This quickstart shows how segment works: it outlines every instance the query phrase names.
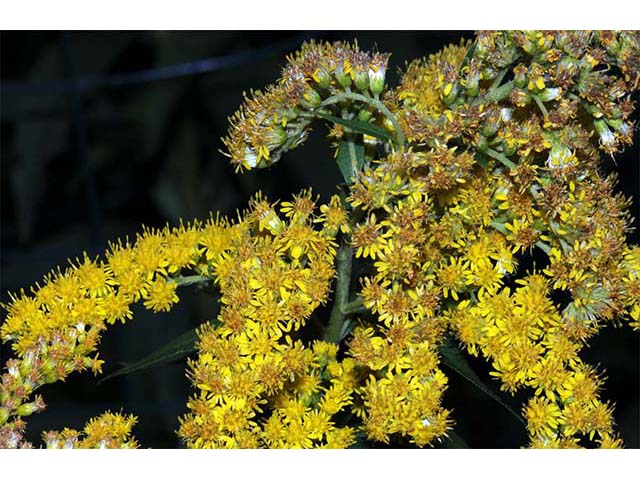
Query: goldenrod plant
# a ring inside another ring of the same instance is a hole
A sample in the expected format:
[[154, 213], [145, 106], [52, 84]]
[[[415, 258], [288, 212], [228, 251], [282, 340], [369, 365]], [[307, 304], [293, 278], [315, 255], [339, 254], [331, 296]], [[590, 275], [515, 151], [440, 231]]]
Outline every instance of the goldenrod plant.
[[[39, 389], [85, 369], [100, 374], [103, 364], [97, 352], [102, 331], [116, 323], [131, 321], [135, 302], [156, 313], [172, 309], [184, 288], [198, 284], [220, 291], [220, 312], [215, 322], [203, 322], [186, 371], [194, 389], [177, 433], [188, 448], [345, 448], [360, 444], [433, 446], [454, 434], [456, 415], [443, 396], [450, 382], [473, 377], [464, 362], [465, 354], [483, 358], [502, 395], [527, 394], [520, 414], [528, 432], [528, 448], [622, 447], [613, 419], [614, 407], [603, 392], [604, 372], [580, 358], [586, 344], [604, 325], [628, 323], [635, 331], [640, 328], [640, 247], [628, 244], [630, 200], [615, 191], [616, 175], [603, 175], [601, 165], [632, 143], [632, 96], [640, 81], [640, 36], [639, 32], [589, 31], [480, 31], [473, 41], [465, 41], [407, 65], [396, 88], [386, 86], [388, 54], [362, 52], [356, 44], [308, 42], [288, 58], [280, 78], [262, 91], [251, 91], [230, 121], [225, 151], [237, 172], [273, 166], [290, 150], [302, 145], [314, 126], [326, 123], [336, 158], [327, 158], [329, 169], [336, 163], [344, 179], [331, 200], [321, 206], [310, 188], [285, 201], [270, 201], [258, 192], [236, 218], [212, 217], [161, 229], [144, 229], [134, 241], [115, 241], [102, 258], [82, 257], [46, 275], [42, 282], [11, 295], [0, 335], [14, 355], [5, 365], [0, 386], [0, 448], [33, 447], [24, 438], [27, 417], [46, 408]], [[90, 419], [82, 432], [69, 429], [42, 433], [46, 448], [137, 448], [132, 432], [137, 418], [119, 412]], [[442, 364], [463, 375], [448, 378]]]

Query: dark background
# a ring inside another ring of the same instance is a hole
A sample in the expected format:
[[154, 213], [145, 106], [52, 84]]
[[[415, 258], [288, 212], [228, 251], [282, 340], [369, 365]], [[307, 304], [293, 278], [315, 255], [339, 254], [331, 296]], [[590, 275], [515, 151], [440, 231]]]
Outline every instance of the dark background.
[[[341, 179], [324, 138], [327, 128], [319, 126], [306, 145], [287, 155], [274, 168], [236, 175], [220, 151], [228, 117], [241, 104], [243, 91], [260, 88], [276, 79], [287, 55], [306, 39], [357, 40], [362, 48], [392, 52], [388, 77], [390, 85], [396, 85], [397, 71], [406, 61], [433, 53], [448, 43], [472, 37], [472, 32], [160, 32], [3, 32], [0, 40], [1, 200], [0, 301], [7, 302], [8, 292], [28, 287], [53, 268], [87, 252], [94, 256], [104, 251], [109, 240], [135, 236], [143, 224], [157, 228], [182, 219], [205, 218], [210, 211], [233, 215], [259, 189], [272, 199], [287, 198], [309, 185], [326, 201]], [[108, 409], [136, 414], [140, 421], [134, 432], [143, 447], [179, 447], [177, 417], [186, 412], [186, 400], [191, 393], [182, 361], [97, 384], [91, 374], [74, 374], [65, 382], [42, 388], [47, 410], [28, 419], [29, 438], [39, 443], [39, 432], [46, 429], [80, 428], [88, 418]], [[168, 314], [153, 315], [136, 307], [133, 321], [112, 327], [105, 333], [100, 350], [107, 374], [122, 362], [135, 361], [217, 313], [216, 302], [204, 293], [185, 291], [179, 304]], [[607, 371], [604, 397], [616, 402], [616, 419], [627, 447], [639, 447], [639, 335], [626, 328], [605, 327], [585, 351], [585, 359]], [[494, 402], [473, 389], [453, 373], [448, 372], [451, 380], [444, 404], [453, 409], [457, 432], [474, 448], [516, 448], [526, 443], [525, 429]], [[633, 198], [633, 215], [638, 218], [638, 147], [636, 130], [636, 145], [605, 167], [621, 171], [620, 190]], [[477, 372], [493, 387], [483, 360], [469, 359]], [[10, 353], [8, 345], [0, 346], [3, 365]], [[637, 223], [630, 241], [638, 243]], [[510, 402], [519, 410], [518, 398]]]

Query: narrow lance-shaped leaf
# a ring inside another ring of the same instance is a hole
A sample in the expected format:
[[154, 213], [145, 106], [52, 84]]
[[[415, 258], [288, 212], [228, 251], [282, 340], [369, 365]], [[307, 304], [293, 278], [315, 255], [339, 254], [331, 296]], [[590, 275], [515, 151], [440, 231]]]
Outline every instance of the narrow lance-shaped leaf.
[[137, 361], [129, 363], [125, 363], [123, 368], [111, 373], [100, 380], [98, 384], [113, 378], [169, 363], [173, 361], [183, 359], [196, 350], [196, 343], [198, 339], [196, 329], [192, 329], [173, 339], [163, 346], [141, 359]]
[[382, 140], [391, 142], [394, 140], [391, 134], [385, 129], [367, 122], [365, 122], [355, 119], [345, 119], [327, 114], [322, 112], [315, 112], [315, 115], [321, 118], [346, 127], [355, 132], [365, 134]]
[[349, 184], [353, 183], [357, 174], [362, 168], [364, 161], [364, 146], [349, 140], [345, 140], [340, 143], [338, 152], [337, 163], [341, 173], [346, 182]]
[[482, 381], [469, 365], [461, 352], [453, 343], [450, 337], [446, 336], [444, 341], [439, 350], [442, 363], [462, 377], [479, 390], [498, 403], [508, 411], [524, 425], [526, 424], [522, 416], [515, 411], [507, 404]]

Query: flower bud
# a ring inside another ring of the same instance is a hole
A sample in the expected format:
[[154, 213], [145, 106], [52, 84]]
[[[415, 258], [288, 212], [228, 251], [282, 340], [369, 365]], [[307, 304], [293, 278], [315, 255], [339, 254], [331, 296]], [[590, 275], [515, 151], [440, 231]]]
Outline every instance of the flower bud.
[[265, 135], [267, 145], [270, 150], [274, 150], [284, 144], [288, 138], [287, 132], [283, 128], [279, 126], [274, 126], [267, 131]]
[[485, 124], [482, 129], [482, 135], [487, 138], [492, 137], [497, 133], [498, 127], [497, 123], [491, 122], [486, 124]]
[[554, 142], [550, 151], [546, 164], [550, 169], [564, 168], [565, 167], [576, 163], [576, 158], [574, 154], [567, 146], [560, 142]]
[[385, 84], [385, 68], [381, 67], [374, 68], [369, 68], [368, 74], [369, 78], [369, 86], [371, 90], [374, 95], [378, 95], [384, 90]]
[[491, 66], [485, 66], [482, 70], [481, 74], [483, 79], [486, 80], [491, 80], [497, 77], [497, 73], [496, 69]]
[[30, 402], [20, 405], [16, 410], [16, 414], [19, 416], [25, 417], [42, 410], [41, 405], [38, 404], [38, 402]]
[[305, 108], [314, 109], [320, 105], [322, 101], [321, 97], [318, 92], [313, 89], [309, 88], [304, 94], [301, 103]]
[[372, 118], [372, 114], [369, 110], [363, 109], [358, 113], [358, 120], [362, 121], [363, 122], [367, 122]]
[[609, 128], [605, 120], [599, 119], [594, 121], [594, 126], [600, 137], [600, 142], [602, 146], [606, 148], [612, 147], [616, 144], [616, 139], [614, 134]]
[[444, 86], [443, 92], [443, 100], [446, 105], [450, 105], [456, 100], [458, 92], [458, 85], [454, 83], [449, 83]]
[[478, 95], [479, 91], [479, 77], [478, 75], [474, 75], [467, 78], [466, 89], [466, 93], [471, 97], [475, 97]]
[[334, 71], [334, 75], [339, 84], [345, 89], [351, 86], [352, 82], [352, 78], [351, 78], [350, 74], [346, 73], [344, 69], [343, 65], [338, 65]]
[[528, 70], [524, 65], [520, 64], [513, 68], [514, 78], [514, 85], [519, 88], [524, 88], [527, 83], [526, 75]]
[[32, 356], [25, 356], [19, 367], [19, 372], [21, 377], [26, 377], [30, 374], [33, 367]]
[[548, 102], [556, 99], [560, 97], [561, 95], [561, 89], [556, 87], [552, 87], [554, 88], [546, 88], [537, 96], [544, 102]]
[[529, 55], [533, 54], [536, 50], [536, 31], [527, 32], [527, 34], [523, 35], [521, 48]]
[[368, 91], [369, 86], [369, 77], [368, 73], [362, 70], [358, 70], [355, 74], [355, 84], [358, 89], [362, 92]]
[[477, 150], [481, 152], [485, 152], [488, 148], [488, 143], [486, 137], [480, 135], [477, 140], [476, 145]]
[[502, 142], [502, 153], [507, 157], [509, 157], [515, 154], [517, 150], [517, 146], [515, 143], [507, 144], [506, 142]]
[[329, 87], [331, 79], [330, 74], [323, 68], [319, 68], [313, 73], [312, 77], [318, 84], [321, 88], [325, 89]]
[[489, 138], [493, 137], [497, 132], [500, 126], [501, 121], [502, 117], [502, 110], [496, 111], [490, 113], [486, 118], [483, 126], [481, 132], [484, 137]]

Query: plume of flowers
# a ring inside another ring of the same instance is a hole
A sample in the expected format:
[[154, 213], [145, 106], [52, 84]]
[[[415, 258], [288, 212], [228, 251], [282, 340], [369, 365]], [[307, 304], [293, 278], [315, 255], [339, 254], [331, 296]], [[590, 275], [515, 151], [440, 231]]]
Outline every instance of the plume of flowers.
[[[346, 448], [366, 439], [374, 444], [408, 442], [423, 448], [450, 435], [455, 419], [443, 396], [449, 383], [440, 365], [452, 340], [470, 355], [482, 357], [505, 393], [528, 392], [522, 411], [531, 447], [623, 446], [613, 420], [613, 405], [602, 396], [606, 375], [580, 358], [586, 343], [605, 325], [625, 322], [640, 331], [640, 247], [628, 244], [630, 201], [616, 191], [616, 176], [603, 174], [600, 163], [632, 143], [632, 96], [640, 81], [640, 36], [639, 32], [479, 31], [474, 41], [448, 46], [438, 53], [407, 65], [396, 88], [385, 87], [388, 54], [361, 52], [357, 44], [309, 42], [289, 58], [278, 81], [261, 92], [252, 92], [232, 118], [225, 144], [232, 163], [238, 171], [269, 166], [305, 140], [314, 121], [331, 122], [329, 138], [337, 144], [339, 165], [347, 144], [349, 163], [341, 193], [320, 207], [309, 189], [289, 201], [271, 203], [258, 193], [236, 221], [217, 218], [160, 230], [144, 229], [134, 242], [114, 242], [103, 260], [84, 257], [44, 277], [43, 284], [11, 296], [0, 335], [14, 350], [0, 381], [0, 447], [27, 447], [24, 418], [45, 408], [38, 388], [89, 368], [98, 374], [103, 366], [95, 351], [106, 326], [132, 319], [131, 305], [138, 302], [154, 312], [168, 311], [179, 300], [178, 287], [201, 281], [221, 290], [220, 313], [215, 324], [205, 323], [198, 330], [197, 354], [188, 363], [188, 376], [195, 389], [177, 432], [189, 448]], [[130, 432], [136, 418], [110, 412], [89, 422], [83, 431], [46, 432], [43, 437], [47, 447], [136, 447]], [[333, 293], [333, 303], [327, 320], [318, 313]], [[525, 267], [533, 257], [539, 267]]]

